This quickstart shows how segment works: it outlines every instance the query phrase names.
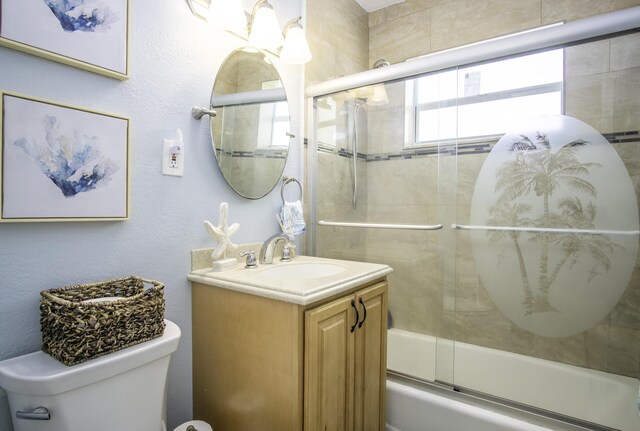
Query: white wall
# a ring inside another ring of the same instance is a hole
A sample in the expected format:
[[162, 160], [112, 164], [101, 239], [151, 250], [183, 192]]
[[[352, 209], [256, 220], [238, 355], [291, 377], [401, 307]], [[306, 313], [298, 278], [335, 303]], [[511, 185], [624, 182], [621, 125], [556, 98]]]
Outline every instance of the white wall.
[[[217, 222], [219, 202], [230, 202], [230, 222], [240, 222], [241, 228], [233, 239], [239, 243], [262, 241], [278, 229], [273, 215], [280, 203], [279, 188], [259, 201], [246, 200], [235, 194], [226, 183], [217, 168], [209, 140], [208, 121], [194, 121], [190, 115], [191, 106], [207, 104], [217, 70], [231, 50], [243, 42], [192, 16], [185, 0], [155, 2], [131, 0], [131, 79], [122, 82], [0, 47], [0, 89], [127, 116], [132, 119], [131, 221], [122, 222], [46, 223], [0, 224], [0, 361], [39, 349], [39, 294], [41, 290], [79, 283], [98, 281], [131, 274], [159, 280], [165, 283], [166, 317], [179, 325], [183, 332], [180, 348], [173, 357], [170, 370], [168, 418], [170, 429], [191, 417], [191, 290], [186, 277], [190, 263], [189, 250], [213, 245], [201, 224], [204, 219]], [[302, 179], [301, 117], [303, 80], [301, 67], [283, 66], [276, 61], [292, 105], [292, 131], [298, 138], [294, 139], [285, 172]], [[176, 127], [182, 129], [186, 145], [185, 174], [181, 179], [161, 175], [161, 139], [174, 135]], [[273, 4], [282, 23], [301, 14], [303, 0], [273, 0]], [[5, 431], [9, 414], [4, 397], [0, 393], [0, 428]], [[253, 3], [246, 0], [245, 10]]]

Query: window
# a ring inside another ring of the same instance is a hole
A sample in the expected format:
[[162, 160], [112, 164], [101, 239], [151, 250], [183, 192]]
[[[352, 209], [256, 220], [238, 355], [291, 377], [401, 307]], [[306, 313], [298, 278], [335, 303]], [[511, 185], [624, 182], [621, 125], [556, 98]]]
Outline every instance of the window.
[[[260, 104], [260, 117], [258, 129], [257, 147], [261, 149], [266, 149], [270, 148], [279, 149], [283, 147], [287, 147], [290, 139], [289, 134], [289, 114], [287, 100], [280, 102], [264, 102]], [[282, 84], [280, 80], [267, 81], [262, 83], [262, 90], [268, 90], [276, 88], [280, 88]]]
[[560, 114], [562, 110], [563, 62], [563, 49], [549, 51], [456, 69], [441, 71], [408, 81], [405, 87], [405, 146], [421, 146], [449, 140], [478, 138], [503, 134], [510, 125], [530, 117], [551, 114]]

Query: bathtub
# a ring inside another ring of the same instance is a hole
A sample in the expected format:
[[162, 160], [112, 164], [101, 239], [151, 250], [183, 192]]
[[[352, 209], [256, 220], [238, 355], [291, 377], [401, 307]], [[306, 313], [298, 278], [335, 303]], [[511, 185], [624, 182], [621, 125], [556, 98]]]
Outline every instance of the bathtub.
[[[521, 403], [625, 431], [640, 431], [640, 415], [638, 409], [639, 381], [635, 379], [558, 363], [464, 343], [439, 340], [433, 337], [392, 328], [388, 332], [387, 369], [427, 380], [451, 381], [454, 375], [456, 385]], [[487, 431], [538, 431], [551, 429], [529, 423], [522, 419], [518, 419], [457, 400], [455, 394], [447, 395], [448, 391], [418, 388], [393, 380], [387, 380], [387, 431], [458, 431], [462, 430]]]
[[386, 431], [464, 431], [468, 430], [479, 431], [549, 431], [552, 429], [539, 426], [479, 407], [460, 402], [445, 396], [429, 392], [390, 380], [387, 380], [387, 418]]

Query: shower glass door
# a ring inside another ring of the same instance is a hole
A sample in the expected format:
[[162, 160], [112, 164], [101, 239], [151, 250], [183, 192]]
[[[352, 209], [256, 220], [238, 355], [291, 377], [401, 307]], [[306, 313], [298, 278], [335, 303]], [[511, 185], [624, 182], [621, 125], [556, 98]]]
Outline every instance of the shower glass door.
[[[481, 96], [470, 106], [462, 95], [458, 102], [457, 210], [453, 228], [456, 236], [456, 277], [454, 385], [616, 429], [639, 430], [638, 379], [640, 372], [640, 268], [637, 263], [638, 239], [638, 198], [640, 171], [640, 64], [638, 50], [640, 36], [636, 33], [463, 68], [458, 73], [459, 88], [472, 88]], [[476, 137], [477, 153], [466, 152], [469, 130], [480, 125], [489, 129], [486, 137]]]
[[640, 165], [640, 35], [633, 33], [430, 73], [408, 79], [351, 90], [316, 98], [316, 256], [390, 264], [388, 369], [414, 378], [444, 383], [472, 393], [484, 394], [563, 416], [568, 420], [595, 424], [603, 429], [640, 430], [639, 400], [640, 354], [640, 266], [638, 262]]
[[[393, 335], [388, 338], [388, 365], [396, 371], [423, 379], [432, 381], [438, 378], [436, 366], [446, 362], [436, 360], [438, 332], [444, 328], [453, 328], [453, 324], [443, 325], [444, 298], [448, 297], [448, 308], [453, 308], [454, 245], [452, 236], [443, 236], [440, 221], [454, 214], [455, 183], [440, 181], [440, 173], [454, 179], [455, 159], [455, 143], [451, 142], [416, 148], [405, 143], [405, 133], [415, 109], [412, 103], [407, 103], [406, 94], [414, 83], [402, 81], [375, 86], [365, 87], [317, 98], [315, 104], [317, 123], [316, 135], [317, 149], [316, 214], [317, 218], [315, 255], [327, 257], [389, 264], [395, 271], [389, 276], [391, 287], [389, 298], [389, 324]], [[450, 363], [441, 369], [452, 372], [454, 364]], [[450, 293], [445, 296], [445, 286], [449, 287]]]

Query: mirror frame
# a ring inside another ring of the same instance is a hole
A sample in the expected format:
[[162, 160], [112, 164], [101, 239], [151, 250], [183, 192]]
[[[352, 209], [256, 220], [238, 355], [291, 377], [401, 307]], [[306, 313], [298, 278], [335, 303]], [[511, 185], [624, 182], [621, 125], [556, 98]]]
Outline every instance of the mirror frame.
[[[257, 200], [262, 198], [271, 193], [281, 180], [285, 170], [289, 155], [291, 142], [294, 135], [287, 131], [289, 138], [286, 149], [281, 150], [286, 152], [283, 158], [282, 167], [266, 191], [251, 195], [240, 189], [236, 183], [235, 186], [220, 165], [219, 150], [216, 146], [215, 130], [219, 125], [214, 124], [223, 116], [224, 108], [228, 107], [252, 105], [282, 101], [287, 102], [287, 109], [290, 105], [285, 85], [280, 72], [273, 62], [273, 58], [266, 51], [246, 46], [240, 46], [232, 51], [224, 60], [216, 72], [209, 105], [211, 110], [215, 111], [217, 115], [210, 115], [209, 122], [210, 138], [216, 164], [226, 182], [236, 194], [246, 199]], [[258, 90], [216, 95], [215, 88], [222, 70], [236, 54], [247, 51], [247, 47], [255, 52], [248, 52], [269, 59], [269, 65], [277, 76], [282, 86], [276, 89], [268, 90]], [[288, 110], [288, 129], [291, 130], [291, 114]], [[260, 123], [258, 117], [256, 126]]]

